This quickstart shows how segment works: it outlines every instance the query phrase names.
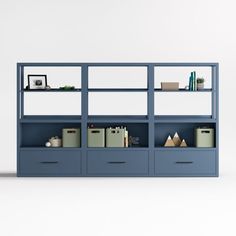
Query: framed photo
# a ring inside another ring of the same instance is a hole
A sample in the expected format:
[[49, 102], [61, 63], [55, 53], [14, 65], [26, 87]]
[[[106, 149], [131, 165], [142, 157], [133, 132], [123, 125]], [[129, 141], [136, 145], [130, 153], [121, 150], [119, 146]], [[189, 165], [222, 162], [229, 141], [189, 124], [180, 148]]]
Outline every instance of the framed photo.
[[31, 90], [37, 90], [35, 89], [41, 90], [46, 89], [47, 85], [47, 75], [30, 74], [28, 76], [28, 88], [29, 90], [33, 89]]

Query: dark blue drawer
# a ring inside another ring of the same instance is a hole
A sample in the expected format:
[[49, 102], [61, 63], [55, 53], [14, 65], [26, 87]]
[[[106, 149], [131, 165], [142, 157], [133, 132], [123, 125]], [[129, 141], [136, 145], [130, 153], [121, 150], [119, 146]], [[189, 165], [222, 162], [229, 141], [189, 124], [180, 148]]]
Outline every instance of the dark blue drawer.
[[212, 176], [216, 174], [216, 152], [213, 150], [189, 150], [185, 149], [171, 150], [161, 150], [155, 151], [155, 172], [157, 175], [170, 176], [197, 176], [199, 175]]
[[101, 151], [98, 150], [94, 151], [87, 151], [87, 171], [89, 175], [108, 175], [112, 176], [133, 175], [148, 175], [148, 151], [139, 150], [135, 151], [131, 150], [123, 150], [117, 151], [107, 150]]
[[37, 176], [66, 176], [81, 175], [81, 151], [65, 150], [67, 151], [61, 150], [56, 150], [50, 149], [52, 150], [37, 150], [39, 151], [25, 150], [20, 152], [20, 175]]

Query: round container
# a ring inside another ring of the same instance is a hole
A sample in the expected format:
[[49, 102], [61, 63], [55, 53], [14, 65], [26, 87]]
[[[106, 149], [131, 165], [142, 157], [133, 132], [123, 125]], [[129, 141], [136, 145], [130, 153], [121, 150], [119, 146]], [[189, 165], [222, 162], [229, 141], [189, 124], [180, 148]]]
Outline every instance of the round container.
[[203, 90], [204, 88], [204, 83], [197, 83], [197, 90]]
[[59, 138], [51, 137], [53, 138], [49, 139], [50, 144], [51, 142], [51, 147], [61, 147], [62, 145], [62, 140]]

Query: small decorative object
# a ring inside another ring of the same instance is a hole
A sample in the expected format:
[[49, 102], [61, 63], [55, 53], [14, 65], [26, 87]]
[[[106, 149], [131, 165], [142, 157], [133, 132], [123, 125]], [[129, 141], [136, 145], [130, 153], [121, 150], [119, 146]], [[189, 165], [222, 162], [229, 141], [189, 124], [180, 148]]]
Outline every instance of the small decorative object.
[[28, 87], [26, 87], [26, 89], [33, 90], [42, 90], [46, 89], [47, 85], [47, 75], [43, 75], [29, 74], [28, 77]]
[[180, 145], [180, 147], [187, 147], [187, 143], [186, 143], [185, 139], [183, 139]]
[[181, 142], [181, 140], [177, 132], [174, 134], [174, 135], [173, 139], [172, 139], [175, 145], [176, 146], [180, 146]]
[[51, 88], [48, 84], [45, 88], [46, 90], [50, 90]]
[[140, 144], [140, 138], [138, 137], [129, 136], [128, 146], [129, 145], [131, 147], [138, 147]]
[[61, 87], [58, 89], [65, 90], [74, 90], [76, 88], [74, 86], [70, 86], [66, 85], [67, 86]]
[[185, 86], [185, 90], [189, 90], [189, 86]]
[[166, 91], [170, 90], [170, 91], [174, 90], [175, 92], [175, 90], [179, 90], [179, 82], [161, 82], [161, 89]]
[[164, 145], [166, 147], [175, 147], [175, 145], [170, 135], [169, 135]]
[[51, 147], [51, 143], [50, 142], [46, 142], [45, 145], [47, 147]]
[[189, 91], [196, 91], [197, 89], [197, 84], [196, 75], [196, 71], [192, 71], [189, 78]]
[[53, 136], [55, 137], [51, 137], [49, 140], [49, 141], [51, 145], [51, 147], [61, 147], [62, 145], [62, 140], [57, 136]]
[[205, 82], [204, 78], [197, 78], [197, 90], [203, 90], [204, 88], [204, 80]]

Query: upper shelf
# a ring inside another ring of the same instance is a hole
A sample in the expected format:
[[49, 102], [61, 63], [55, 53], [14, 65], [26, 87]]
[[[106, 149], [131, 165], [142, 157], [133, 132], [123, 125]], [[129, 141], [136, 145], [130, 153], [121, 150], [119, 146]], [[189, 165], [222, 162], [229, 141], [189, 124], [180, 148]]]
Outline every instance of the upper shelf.
[[155, 116], [155, 122], [158, 123], [215, 123], [216, 121], [216, 119], [213, 119], [212, 116], [202, 115], [157, 115], [159, 116]]
[[52, 115], [27, 115], [20, 119], [20, 122], [23, 123], [65, 123], [74, 123], [81, 122], [81, 116], [68, 116], [56, 115], [50, 116]]
[[91, 92], [146, 92], [149, 90], [146, 88], [89, 88], [88, 91]]
[[119, 116], [117, 115], [113, 116], [105, 115], [107, 116], [99, 115], [93, 116], [89, 115], [87, 120], [91, 123], [105, 123], [109, 122], [126, 123], [144, 123], [149, 121], [148, 118], [148, 116], [125, 116], [121, 115]]
[[206, 89], [193, 91], [184, 89], [182, 88], [178, 90], [163, 90], [159, 88], [158, 89], [154, 89], [156, 93], [157, 92], [213, 92], [214, 90], [208, 88]]
[[68, 90], [58, 89], [53, 88], [49, 89], [35, 89], [28, 90], [26, 89], [20, 91], [22, 92], [81, 92], [81, 89], [77, 88], [72, 90]]

